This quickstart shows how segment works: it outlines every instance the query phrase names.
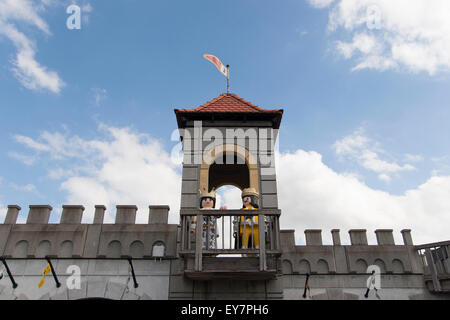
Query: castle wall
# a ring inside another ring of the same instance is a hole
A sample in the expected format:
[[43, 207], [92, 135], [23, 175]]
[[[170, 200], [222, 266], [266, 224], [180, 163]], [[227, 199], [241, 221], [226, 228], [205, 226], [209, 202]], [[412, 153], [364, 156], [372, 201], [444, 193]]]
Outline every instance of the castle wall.
[[[450, 299], [449, 295], [432, 294], [424, 281], [424, 267], [420, 256], [412, 242], [410, 230], [402, 230], [403, 244], [395, 244], [391, 230], [376, 230], [378, 245], [367, 245], [366, 229], [349, 230], [351, 245], [341, 245], [339, 230], [332, 230], [333, 245], [323, 245], [321, 230], [305, 230], [306, 245], [296, 246], [294, 230], [280, 230], [281, 254], [277, 263], [278, 276], [271, 280], [221, 279], [202, 281], [188, 279], [184, 273], [188, 261], [178, 255], [179, 226], [167, 224], [168, 206], [150, 206], [148, 224], [135, 224], [136, 206], [117, 206], [115, 224], [103, 224], [105, 206], [96, 206], [94, 224], [81, 224], [84, 206], [63, 206], [60, 224], [48, 224], [52, 208], [48, 206], [30, 206], [26, 224], [15, 224], [20, 207], [9, 206], [4, 225], [0, 223], [0, 254], [5, 257], [10, 270], [18, 287], [14, 289], [6, 272], [0, 283], [0, 299], [79, 299], [89, 297], [116, 299], [302, 299], [307, 274], [309, 274], [310, 295], [306, 299], [365, 299], [369, 267], [377, 266], [381, 273], [378, 294], [381, 299]], [[43, 288], [37, 288], [47, 263], [46, 257], [51, 260], [62, 287], [57, 288], [52, 274], [48, 274]], [[69, 266], [80, 267], [80, 289], [69, 288], [68, 280], [72, 275]], [[134, 287], [129, 261], [131, 257], [138, 287]], [[367, 299], [378, 299], [372, 289]]]
[[[14, 289], [6, 272], [0, 283], [0, 299], [79, 299], [89, 297], [116, 299], [168, 299], [171, 263], [177, 254], [177, 225], [168, 225], [168, 206], [150, 206], [148, 224], [135, 224], [137, 206], [117, 206], [115, 224], [103, 224], [103, 219], [106, 208], [102, 206], [96, 206], [94, 224], [81, 224], [82, 215], [84, 210], [84, 206], [63, 206], [60, 224], [47, 224], [53, 207], [47, 206], [30, 206], [26, 224], [16, 224], [19, 206], [9, 206], [4, 225], [0, 225], [0, 255], [4, 257], [18, 287]], [[72, 274], [68, 266], [81, 268], [81, 289], [70, 289], [66, 282]], [[42, 273], [48, 262], [47, 257], [51, 261], [61, 286], [58, 289], [51, 273], [47, 275], [44, 285], [40, 289], [36, 287], [42, 278]], [[131, 258], [138, 285], [135, 289], [128, 258]]]
[[[349, 230], [351, 245], [341, 245], [339, 230], [332, 230], [333, 245], [322, 245], [321, 230], [305, 230], [306, 246], [296, 246], [294, 230], [281, 230], [282, 253], [281, 258], [283, 299], [316, 299], [320, 300], [337, 299], [349, 300], [368, 299], [378, 299], [374, 290], [370, 291], [368, 297], [364, 296], [367, 290], [367, 282], [370, 275], [369, 268], [374, 265], [378, 267], [380, 271], [378, 295], [381, 299], [401, 299], [405, 300], [420, 299], [450, 299], [449, 295], [442, 295], [432, 294], [425, 285], [423, 274], [424, 270], [420, 257], [412, 244], [410, 230], [402, 230], [404, 242], [402, 245], [395, 245], [391, 230], [376, 230], [378, 245], [367, 245], [366, 229]], [[310, 293], [303, 297], [307, 273], [309, 276], [308, 283], [311, 289]]]

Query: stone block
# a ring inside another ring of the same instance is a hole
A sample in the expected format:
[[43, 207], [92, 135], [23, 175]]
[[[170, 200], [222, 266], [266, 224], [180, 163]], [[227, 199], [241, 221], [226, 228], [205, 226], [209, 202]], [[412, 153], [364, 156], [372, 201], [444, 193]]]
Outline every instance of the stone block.
[[199, 206], [199, 198], [198, 194], [182, 194], [181, 197], [181, 208], [198, 208]]
[[280, 230], [280, 236], [281, 248], [283, 252], [291, 252], [295, 251], [295, 230]]
[[135, 224], [136, 216], [137, 209], [138, 209], [136, 205], [117, 205], [116, 208], [116, 213], [115, 224]]
[[62, 208], [63, 208], [61, 217], [60, 222], [60, 224], [81, 224], [81, 222], [85, 208], [81, 205], [63, 205]]
[[88, 258], [95, 258], [97, 255], [99, 251], [99, 245], [102, 226], [101, 224], [92, 224], [94, 225], [89, 225], [87, 226], [87, 230], [86, 239], [84, 247], [83, 257]]
[[50, 205], [30, 205], [29, 208], [29, 213], [27, 219], [27, 224], [48, 224], [49, 219], [52, 208]]
[[106, 206], [102, 205], [95, 205], [95, 210], [93, 223], [96, 224], [103, 224], [105, 211], [106, 210]]
[[277, 192], [277, 184], [276, 180], [263, 180], [265, 181], [261, 181], [261, 190], [262, 194], [276, 194]]
[[263, 193], [262, 198], [262, 208], [266, 208], [264, 209], [271, 208], [278, 208], [278, 206], [277, 195], [271, 195], [273, 194], [264, 195]]
[[340, 230], [338, 229], [332, 229], [331, 231], [332, 235], [333, 245], [336, 246], [340, 246], [341, 244], [340, 234]]
[[403, 239], [404, 245], [412, 246], [413, 244], [412, 236], [411, 235], [411, 230], [409, 229], [405, 229], [401, 230], [401, 231]]
[[349, 230], [350, 239], [351, 241], [351, 245], [368, 245], [366, 230], [364, 229], [351, 229], [353, 230]]
[[198, 180], [198, 167], [196, 166], [191, 167], [183, 166], [182, 175], [182, 179], [185, 180]]
[[21, 209], [21, 207], [17, 205], [8, 205], [8, 208], [6, 216], [4, 222], [4, 224], [16, 224], [19, 212]]
[[184, 194], [198, 194], [199, 185], [197, 180], [183, 180], [182, 183], [182, 191], [180, 191]]
[[378, 245], [395, 245], [393, 234], [393, 230], [391, 229], [377, 229], [375, 231]]
[[150, 206], [149, 207], [149, 218], [148, 223], [151, 224], [167, 224], [168, 222], [168, 216], [170, 208], [169, 206], [165, 205], [152, 205]]
[[316, 245], [321, 246], [322, 244], [322, 239], [321, 230], [317, 229], [310, 229], [304, 231], [306, 240], [306, 245]]
[[10, 233], [12, 225], [0, 225], [0, 256], [3, 256]]

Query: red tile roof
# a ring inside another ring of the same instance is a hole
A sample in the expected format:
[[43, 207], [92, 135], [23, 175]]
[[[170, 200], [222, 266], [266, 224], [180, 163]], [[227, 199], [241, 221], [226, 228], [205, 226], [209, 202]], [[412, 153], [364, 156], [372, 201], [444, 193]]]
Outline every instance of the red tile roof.
[[238, 96], [234, 94], [222, 94], [214, 99], [196, 108], [192, 109], [177, 109], [176, 112], [181, 113], [193, 113], [191, 112], [200, 113], [265, 113], [282, 113], [282, 110], [265, 110], [258, 107]]

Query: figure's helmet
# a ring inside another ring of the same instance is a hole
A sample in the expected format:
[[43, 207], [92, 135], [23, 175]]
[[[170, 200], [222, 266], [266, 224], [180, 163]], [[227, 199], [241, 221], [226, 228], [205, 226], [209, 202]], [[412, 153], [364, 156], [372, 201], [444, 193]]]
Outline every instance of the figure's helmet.
[[241, 194], [241, 198], [244, 198], [246, 196], [254, 196], [259, 197], [259, 195], [255, 188], [247, 188], [243, 189]]
[[246, 188], [242, 190], [241, 197], [242, 198], [249, 196], [251, 200], [251, 205], [255, 208], [259, 208], [258, 202], [259, 196], [259, 195], [255, 188]]
[[212, 190], [208, 192], [206, 189], [199, 189], [200, 195], [200, 208], [202, 208], [202, 200], [205, 198], [212, 198], [213, 200], [213, 208], [215, 207], [216, 199], [216, 192], [214, 187]]

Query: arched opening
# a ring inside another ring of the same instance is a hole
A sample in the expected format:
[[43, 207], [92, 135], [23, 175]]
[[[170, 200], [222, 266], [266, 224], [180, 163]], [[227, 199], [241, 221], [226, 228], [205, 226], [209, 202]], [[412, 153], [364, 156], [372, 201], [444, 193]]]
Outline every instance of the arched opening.
[[216, 158], [213, 164], [210, 165], [208, 178], [209, 184], [209, 191], [213, 188], [217, 189], [222, 186], [227, 185], [233, 185], [241, 189], [247, 188], [250, 186], [249, 171], [248, 165], [244, 162], [242, 165], [241, 161], [244, 160], [235, 154], [234, 154], [231, 162], [228, 158], [228, 165], [225, 154]]
[[241, 189], [249, 187], [255, 188], [256, 191], [259, 192], [259, 188], [258, 167], [254, 156], [246, 149], [237, 145], [225, 144], [208, 151], [205, 155], [204, 160], [201, 166], [200, 175], [200, 189], [209, 191], [213, 188], [217, 189], [225, 185], [231, 185]]

